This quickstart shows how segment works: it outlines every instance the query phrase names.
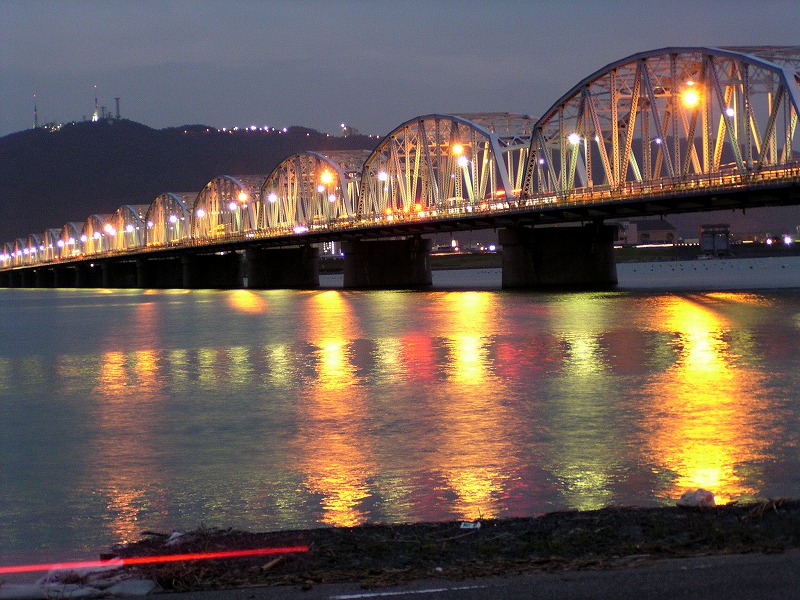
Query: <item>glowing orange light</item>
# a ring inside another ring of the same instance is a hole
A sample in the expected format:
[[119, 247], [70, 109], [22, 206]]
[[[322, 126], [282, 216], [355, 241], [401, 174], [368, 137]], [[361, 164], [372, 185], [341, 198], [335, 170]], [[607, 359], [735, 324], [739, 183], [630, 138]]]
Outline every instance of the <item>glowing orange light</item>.
[[390, 215], [392, 214], [392, 210], [391, 208], [387, 208], [385, 212], [386, 212], [386, 215]]
[[422, 210], [422, 205], [420, 203], [416, 203], [415, 206], [415, 210], [418, 212]]
[[502, 197], [506, 195], [506, 194], [505, 190], [497, 190], [494, 194], [498, 197]]
[[699, 102], [699, 94], [695, 90], [691, 89], [686, 91], [682, 94], [682, 99], [684, 104], [688, 107], [692, 107], [696, 106]]
[[241, 191], [238, 195], [238, 200], [241, 202], [247, 202], [248, 198], [248, 194], [244, 191]]
[[325, 170], [321, 175], [320, 177], [320, 181], [324, 184], [330, 184], [333, 180], [333, 176], [329, 171]]
[[0, 566], [0, 574], [5, 574], [44, 571], [55, 569], [61, 570], [104, 567], [109, 566], [123, 566], [145, 564], [188, 561], [233, 558], [278, 554], [307, 552], [310, 546], [289, 546], [283, 547], [196, 553], [118, 558], [109, 560], [87, 561], [79, 561], [63, 563], [32, 564], [26, 565]]
[[452, 150], [453, 154], [458, 156], [459, 155], [463, 154], [464, 150], [463, 145], [457, 143], [457, 144], [453, 145]]

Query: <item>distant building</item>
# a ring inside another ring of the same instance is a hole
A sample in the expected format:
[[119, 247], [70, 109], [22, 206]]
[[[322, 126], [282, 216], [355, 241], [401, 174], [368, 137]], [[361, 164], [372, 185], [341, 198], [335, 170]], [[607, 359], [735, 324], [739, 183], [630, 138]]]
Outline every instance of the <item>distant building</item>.
[[729, 255], [730, 251], [730, 226], [727, 224], [707, 224], [700, 226], [699, 230], [700, 248], [701, 254], [711, 256]]
[[679, 240], [679, 235], [676, 227], [664, 219], [649, 219], [651, 220], [628, 221], [619, 222], [618, 241], [624, 245], [669, 244], [676, 244]]

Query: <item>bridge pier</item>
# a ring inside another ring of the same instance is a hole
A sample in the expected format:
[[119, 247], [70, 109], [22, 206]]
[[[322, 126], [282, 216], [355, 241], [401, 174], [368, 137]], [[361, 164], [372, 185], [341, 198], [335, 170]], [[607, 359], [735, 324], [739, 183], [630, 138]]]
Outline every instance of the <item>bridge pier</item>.
[[49, 288], [54, 287], [55, 281], [55, 269], [45, 267], [41, 267], [34, 270], [35, 287], [40, 288]]
[[310, 289], [319, 287], [319, 270], [318, 266], [319, 250], [309, 245], [305, 245], [298, 248], [278, 248], [274, 249], [254, 248], [248, 248], [245, 253], [244, 271], [246, 278], [246, 283], [245, 287], [255, 289]]
[[215, 254], [198, 254], [187, 252], [181, 256], [182, 278], [182, 287], [188, 289], [238, 289], [242, 287], [242, 255], [236, 252], [230, 252]]
[[12, 288], [19, 287], [18, 282], [18, 276], [16, 272], [11, 270], [5, 272], [5, 287]]
[[85, 285], [79, 287], [125, 288], [131, 288], [135, 287], [136, 279], [135, 263], [110, 260], [104, 260], [99, 262], [99, 269], [100, 273], [99, 282], [97, 277], [94, 272], [98, 263], [88, 264], [88, 268], [84, 265], [80, 267], [81, 276], [85, 274], [88, 275]]
[[142, 289], [178, 289], [183, 287], [183, 263], [181, 259], [177, 257], [141, 257], [136, 259], [136, 287]]
[[616, 266], [613, 253], [614, 227], [600, 224], [590, 224], [582, 227], [559, 227], [503, 229], [499, 231], [499, 242], [502, 246], [502, 285], [503, 289], [538, 288], [605, 288], [617, 285]]
[[387, 289], [422, 288], [432, 286], [432, 279], [430, 261], [432, 241], [418, 236], [397, 240], [358, 240], [344, 241], [341, 246], [344, 252], [343, 281], [343, 288], [382, 288]]

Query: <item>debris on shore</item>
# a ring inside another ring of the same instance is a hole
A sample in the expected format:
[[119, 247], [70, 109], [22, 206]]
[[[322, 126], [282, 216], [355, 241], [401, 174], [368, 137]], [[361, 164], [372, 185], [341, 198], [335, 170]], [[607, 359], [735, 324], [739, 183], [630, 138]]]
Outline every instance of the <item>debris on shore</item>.
[[130, 577], [154, 582], [165, 591], [179, 591], [273, 585], [298, 585], [304, 587], [333, 582], [358, 582], [367, 587], [385, 586], [422, 578], [462, 579], [540, 571], [622, 568], [664, 558], [755, 552], [780, 552], [800, 548], [800, 500], [779, 499], [744, 505], [738, 504], [699, 508], [671, 507], [653, 508], [611, 507], [600, 510], [557, 512], [536, 517], [484, 520], [464, 525], [460, 522], [364, 525], [350, 528], [323, 528], [300, 531], [257, 533], [226, 529], [201, 528], [184, 534], [146, 533], [140, 541], [112, 549], [115, 556], [121, 558], [282, 547], [308, 547], [308, 551], [242, 558], [150, 563], [124, 567]]

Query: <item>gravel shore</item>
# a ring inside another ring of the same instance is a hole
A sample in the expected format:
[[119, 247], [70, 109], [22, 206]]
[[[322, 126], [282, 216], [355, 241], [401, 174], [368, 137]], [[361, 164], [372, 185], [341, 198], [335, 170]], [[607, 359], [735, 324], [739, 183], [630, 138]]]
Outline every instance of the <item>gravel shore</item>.
[[262, 533], [203, 528], [177, 536], [151, 532], [135, 543], [113, 549], [113, 554], [123, 558], [285, 546], [308, 546], [308, 551], [274, 556], [188, 561], [127, 567], [133, 576], [156, 581], [167, 592], [257, 586], [294, 585], [309, 587], [322, 583], [357, 582], [366, 587], [393, 585], [406, 581], [430, 577], [460, 579], [545, 571], [619, 568], [663, 558], [756, 552], [780, 552], [800, 548], [800, 500], [780, 499], [745, 505], [733, 504], [711, 508], [655, 508], [611, 507], [595, 511], [550, 513], [539, 517], [487, 520], [465, 525], [458, 522], [366, 525], [350, 528], [332, 528]]

